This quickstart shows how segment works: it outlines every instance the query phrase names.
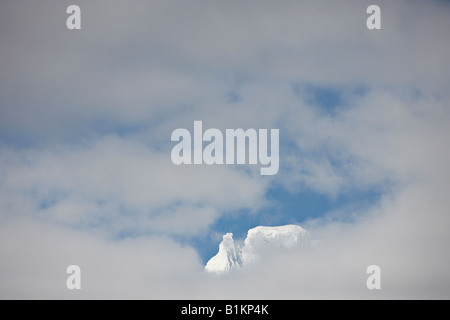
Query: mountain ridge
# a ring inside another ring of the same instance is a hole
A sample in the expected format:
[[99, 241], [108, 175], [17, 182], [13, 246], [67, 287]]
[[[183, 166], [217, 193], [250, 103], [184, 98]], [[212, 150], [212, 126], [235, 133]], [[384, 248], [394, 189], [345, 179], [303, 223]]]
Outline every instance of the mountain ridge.
[[217, 254], [209, 260], [205, 266], [206, 272], [221, 274], [228, 273], [241, 268], [249, 264], [258, 263], [267, 252], [275, 251], [285, 249], [302, 248], [309, 247], [311, 243], [309, 232], [298, 225], [292, 225], [274, 226], [258, 226], [248, 230], [247, 235], [242, 246], [233, 240], [233, 233], [226, 233], [223, 237], [223, 239], [219, 246], [219, 250]]

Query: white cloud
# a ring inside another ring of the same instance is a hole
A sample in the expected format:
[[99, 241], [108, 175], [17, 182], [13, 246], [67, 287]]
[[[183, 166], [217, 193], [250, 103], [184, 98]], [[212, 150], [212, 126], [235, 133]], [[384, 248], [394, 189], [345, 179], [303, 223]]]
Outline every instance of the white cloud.
[[[37, 215], [48, 221], [82, 227], [106, 229], [116, 234], [123, 230], [140, 233], [145, 232], [163, 232], [185, 234], [194, 234], [210, 225], [225, 211], [247, 208], [256, 209], [263, 203], [263, 198], [267, 183], [257, 174], [241, 172], [226, 166], [213, 167], [197, 166], [175, 166], [170, 159], [170, 153], [155, 152], [143, 144], [117, 137], [104, 137], [88, 146], [77, 147], [73, 150], [46, 150], [4, 151], [1, 163], [1, 172], [3, 177], [0, 189], [5, 196], [1, 200], [4, 215], [13, 212], [24, 216]], [[24, 203], [33, 210], [22, 210]], [[11, 202], [12, 197], [17, 200]]]
[[[2, 245], [0, 249], [2, 260], [0, 271], [3, 276], [0, 297], [11, 299], [72, 299], [95, 298], [122, 298], [126, 299], [141, 298], [175, 298], [180, 285], [191, 285], [192, 277], [201, 266], [197, 255], [192, 248], [183, 248], [168, 238], [158, 237], [135, 238], [116, 242], [103, 239], [84, 232], [71, 230], [37, 222], [23, 221], [19, 223], [2, 223], [0, 235], [2, 243], [10, 243], [14, 238], [14, 245], [10, 246]], [[66, 267], [73, 264], [79, 265], [81, 269], [81, 291], [69, 291], [66, 286]]]
[[[382, 31], [370, 32], [365, 27], [367, 1], [343, 1], [331, 6], [328, 1], [239, 2], [203, 3], [194, 7], [186, 2], [148, 1], [119, 2], [79, 1], [85, 18], [80, 34], [66, 31], [64, 21], [65, 5], [53, 1], [34, 3], [17, 1], [2, 5], [0, 21], [9, 28], [0, 28], [2, 47], [0, 83], [0, 138], [0, 198], [1, 240], [0, 253], [1, 297], [74, 297], [65, 288], [65, 266], [79, 262], [85, 275], [81, 297], [207, 298], [410, 297], [448, 297], [449, 288], [447, 244], [449, 240], [448, 164], [449, 70], [450, 43], [446, 40], [449, 4], [437, 1], [382, 1]], [[193, 249], [181, 246], [164, 236], [201, 234], [226, 211], [247, 208], [254, 211], [264, 204], [264, 194], [273, 181], [296, 191], [299, 187], [333, 196], [340, 193], [382, 185], [390, 188], [380, 206], [356, 213], [357, 223], [347, 225], [327, 217], [311, 223], [313, 235], [330, 239], [321, 249], [301, 256], [285, 254], [247, 273], [238, 273], [227, 278], [212, 278], [198, 271], [204, 269]], [[279, 174], [273, 180], [225, 166], [174, 166], [170, 161], [170, 132], [176, 128], [191, 126], [194, 120], [203, 120], [205, 126], [219, 128], [280, 128], [280, 140], [291, 147], [281, 154]], [[292, 87], [299, 83], [345, 88], [363, 85], [368, 93], [352, 98], [331, 117], [306, 104]], [[382, 292], [369, 292], [365, 287], [365, 267], [375, 263], [383, 267]], [[143, 238], [110, 239], [125, 232]], [[226, 97], [231, 91], [240, 98], [230, 104]]]

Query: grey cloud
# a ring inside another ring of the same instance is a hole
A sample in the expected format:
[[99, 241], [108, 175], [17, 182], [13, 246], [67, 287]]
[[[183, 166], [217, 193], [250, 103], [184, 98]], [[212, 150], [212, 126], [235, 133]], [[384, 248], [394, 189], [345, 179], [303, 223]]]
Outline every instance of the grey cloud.
[[358, 1], [343, 1], [332, 8], [324, 1], [243, 2], [212, 3], [200, 1], [195, 3], [155, 1], [135, 1], [125, 4], [118, 1], [81, 1], [84, 28], [79, 32], [69, 32], [65, 27], [65, 8], [62, 3], [50, 1], [33, 4], [18, 1], [16, 5], [4, 4], [2, 22], [9, 27], [2, 29], [2, 113], [2, 132], [16, 135], [23, 134], [28, 138], [37, 132], [42, 135], [95, 130], [95, 124], [104, 122], [125, 126], [148, 123], [157, 115], [169, 109], [171, 114], [181, 112], [185, 106], [191, 106], [200, 113], [219, 104], [232, 85], [235, 75], [250, 79], [270, 79], [274, 83], [288, 84], [292, 81], [310, 81], [314, 83], [331, 84], [341, 83], [377, 85], [389, 84], [422, 86], [436, 91], [443, 89], [442, 84], [448, 82], [448, 69], [442, 60], [449, 55], [450, 46], [439, 38], [440, 31], [446, 29], [448, 4], [433, 1], [426, 5], [415, 2], [383, 2], [383, 29], [378, 32], [369, 32], [365, 27], [365, 3]]
[[[85, 286], [79, 297], [208, 298], [311, 298], [449, 297], [447, 244], [449, 240], [448, 166], [449, 44], [447, 39], [449, 3], [438, 1], [382, 1], [382, 31], [370, 32], [365, 27], [367, 1], [341, 1], [331, 6], [328, 1], [231, 1], [221, 2], [151, 1], [78, 1], [82, 9], [82, 31], [73, 33], [65, 29], [65, 4], [58, 1], [18, 1], [1, 3], [0, 17], [0, 97], [0, 142], [1, 297], [77, 298], [64, 288], [66, 265], [79, 262], [86, 275]], [[196, 252], [165, 237], [175, 234], [191, 235], [205, 232], [226, 209], [246, 208], [255, 211], [264, 205], [264, 194], [273, 182], [296, 192], [302, 188], [330, 195], [382, 185], [390, 188], [379, 205], [356, 213], [352, 225], [341, 222], [333, 214], [307, 223], [314, 237], [330, 239], [306, 255], [284, 254], [251, 270], [224, 278], [204, 275]], [[172, 129], [191, 126], [194, 120], [203, 120], [205, 126], [219, 128], [280, 128], [281, 140], [290, 146], [281, 157], [279, 174], [272, 180], [263, 180], [257, 174], [226, 167], [176, 167], [170, 164], [169, 139]], [[351, 97], [332, 115], [322, 113], [294, 88], [299, 83], [342, 88], [366, 87], [368, 92]], [[365, 289], [365, 267], [375, 263], [382, 267], [382, 290], [376, 293]], [[134, 229], [142, 238], [112, 241], [110, 235]], [[229, 92], [235, 92], [240, 99], [229, 99]], [[101, 229], [89, 229], [98, 220]]]
[[[254, 210], [262, 204], [267, 183], [258, 174], [241, 173], [229, 167], [207, 168], [197, 166], [191, 167], [178, 167], [171, 163], [170, 155], [152, 151], [143, 144], [114, 136], [110, 136], [99, 140], [89, 147], [79, 147], [74, 150], [60, 149], [13, 151], [1, 158], [1, 173], [3, 177], [0, 188], [4, 196], [0, 198], [3, 214], [14, 213], [23, 216], [40, 216], [46, 220], [79, 227], [107, 229], [117, 235], [122, 230], [145, 232], [169, 232], [193, 234], [213, 223], [219, 217], [218, 212], [247, 208]], [[33, 208], [31, 211], [20, 209], [26, 204]], [[12, 203], [10, 199], [21, 199]]]

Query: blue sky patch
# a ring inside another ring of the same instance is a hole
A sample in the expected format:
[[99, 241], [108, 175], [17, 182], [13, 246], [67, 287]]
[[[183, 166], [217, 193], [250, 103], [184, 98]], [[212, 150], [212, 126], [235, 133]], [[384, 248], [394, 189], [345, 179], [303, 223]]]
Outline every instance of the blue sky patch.
[[296, 96], [300, 98], [307, 105], [317, 108], [322, 112], [329, 115], [333, 115], [341, 108], [348, 106], [349, 98], [353, 96], [363, 96], [369, 92], [369, 88], [363, 85], [346, 87], [327, 85], [318, 85], [307, 82], [308, 83], [296, 84], [293, 85], [293, 90]]

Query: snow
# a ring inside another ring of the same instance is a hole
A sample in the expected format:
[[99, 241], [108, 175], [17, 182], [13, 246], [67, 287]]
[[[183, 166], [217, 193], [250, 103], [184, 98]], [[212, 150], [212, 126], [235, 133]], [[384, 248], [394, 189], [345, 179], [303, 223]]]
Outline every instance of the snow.
[[253, 263], [259, 263], [265, 255], [282, 250], [310, 247], [310, 236], [308, 231], [297, 225], [286, 225], [274, 227], [259, 226], [249, 230], [243, 245], [241, 247], [234, 241], [231, 233], [224, 234], [222, 241], [219, 246], [219, 251], [216, 256], [210, 259], [206, 265], [204, 270], [214, 273], [227, 273]]
[[215, 256], [209, 260], [205, 267], [205, 271], [211, 272], [222, 273], [231, 271], [240, 267], [242, 263], [241, 255], [241, 251], [239, 247], [235, 243], [232, 237], [232, 233], [228, 233], [223, 236], [223, 239], [219, 246], [219, 251], [216, 256]]

